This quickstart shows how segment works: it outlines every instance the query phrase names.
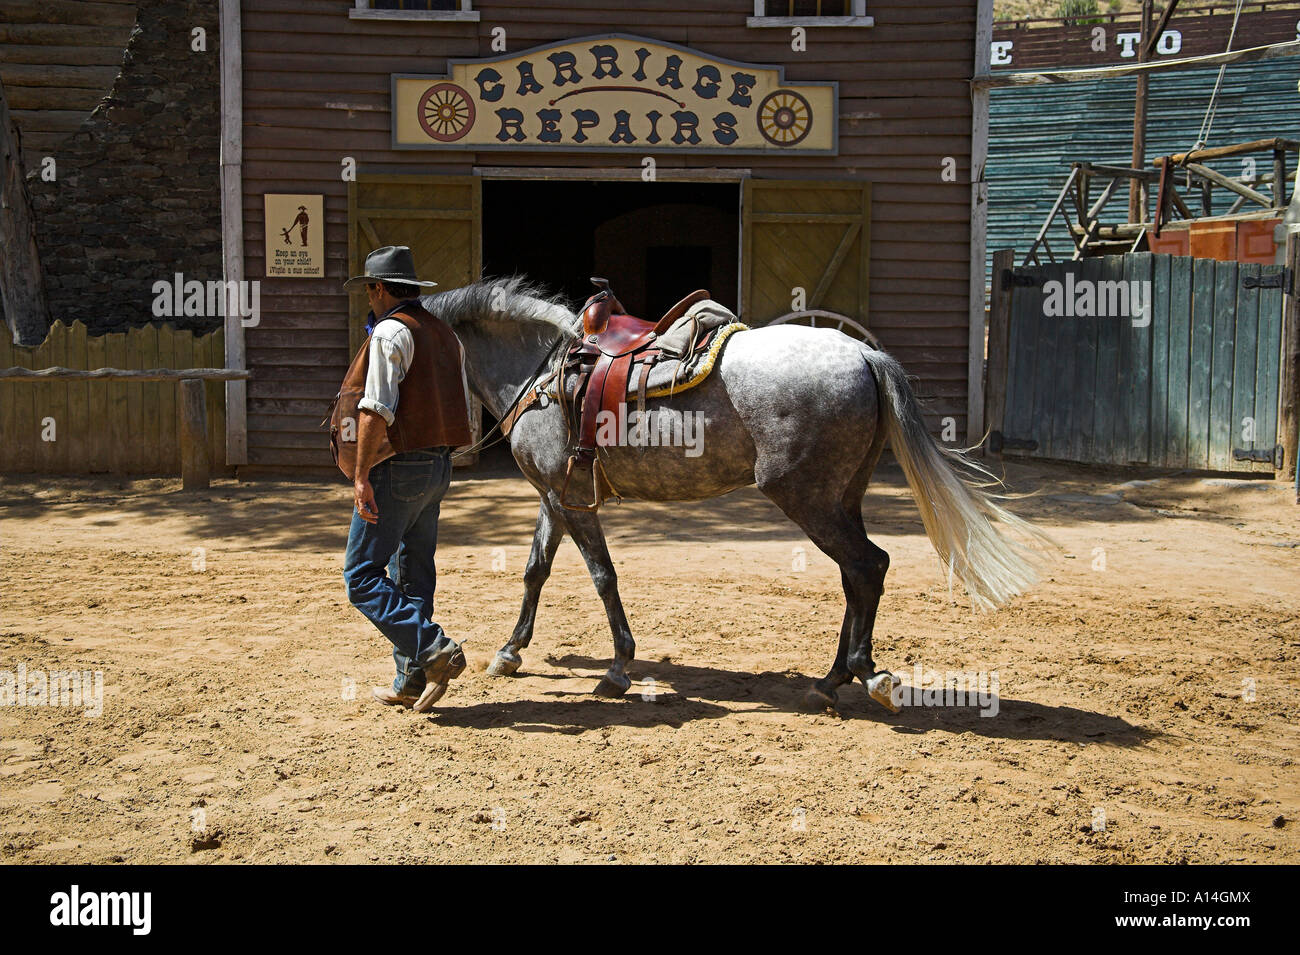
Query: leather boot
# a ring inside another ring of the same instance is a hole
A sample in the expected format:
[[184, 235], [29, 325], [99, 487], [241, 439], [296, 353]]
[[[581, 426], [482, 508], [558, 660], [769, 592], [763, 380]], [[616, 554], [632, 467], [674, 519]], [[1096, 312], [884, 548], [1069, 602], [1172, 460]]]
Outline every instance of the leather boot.
[[422, 665], [427, 682], [423, 692], [411, 707], [415, 712], [426, 713], [444, 696], [450, 681], [461, 675], [466, 667], [466, 659], [460, 646], [448, 638], [446, 645], [439, 649], [431, 659]]

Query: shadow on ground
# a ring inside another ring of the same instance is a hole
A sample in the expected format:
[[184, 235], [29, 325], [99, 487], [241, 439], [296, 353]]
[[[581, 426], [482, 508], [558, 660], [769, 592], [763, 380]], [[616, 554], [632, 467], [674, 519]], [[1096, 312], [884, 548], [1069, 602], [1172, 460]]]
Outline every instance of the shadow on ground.
[[[693, 720], [722, 718], [738, 711], [733, 704], [798, 714], [813, 677], [791, 672], [750, 673], [667, 662], [637, 661], [628, 669], [635, 681], [653, 680], [670, 688], [647, 700], [636, 685], [622, 700], [605, 700], [585, 693], [565, 692], [548, 693], [556, 699], [495, 702], [437, 711], [431, 718], [439, 724], [473, 728], [510, 728], [523, 732], [578, 733], [617, 725], [631, 727], [680, 726]], [[890, 726], [895, 732], [921, 734], [936, 731], [957, 734], [969, 732], [988, 738], [1016, 740], [1049, 740], [1111, 746], [1136, 746], [1160, 735], [1115, 716], [1067, 706], [1055, 706], [995, 696], [987, 701], [986, 710], [996, 715], [982, 716], [980, 706], [907, 707], [895, 715], [870, 699], [860, 683], [840, 688], [838, 712], [845, 719], [864, 719]], [[561, 657], [547, 657], [547, 662], [563, 669], [603, 672], [609, 661], [572, 653]], [[573, 674], [527, 674], [532, 679], [572, 680]]]

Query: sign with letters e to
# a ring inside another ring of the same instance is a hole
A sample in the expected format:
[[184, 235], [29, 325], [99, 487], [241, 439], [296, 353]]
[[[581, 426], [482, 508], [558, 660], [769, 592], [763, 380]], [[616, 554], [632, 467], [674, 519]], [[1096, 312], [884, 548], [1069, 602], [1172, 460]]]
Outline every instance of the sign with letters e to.
[[265, 273], [267, 277], [325, 277], [323, 195], [264, 194], [265, 222]]
[[719, 59], [689, 48], [629, 35], [617, 34], [576, 39], [495, 58], [450, 61], [446, 76], [396, 74], [392, 76], [393, 148], [420, 149], [664, 152], [833, 155], [837, 152], [837, 83], [785, 83], [782, 68]]

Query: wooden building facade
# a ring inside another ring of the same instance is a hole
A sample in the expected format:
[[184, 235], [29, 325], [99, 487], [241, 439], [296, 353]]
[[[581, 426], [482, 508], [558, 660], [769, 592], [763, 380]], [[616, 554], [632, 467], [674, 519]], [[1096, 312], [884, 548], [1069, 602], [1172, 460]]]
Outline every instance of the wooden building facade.
[[[1105, 67], [1137, 62], [1141, 25], [1140, 11], [1079, 16], [997, 21], [994, 25], [991, 65], [993, 69], [1019, 71], [1072, 67]], [[1193, 57], [1291, 41], [1300, 36], [1300, 4], [1294, 0], [1255, 0], [1243, 4], [1238, 16], [1234, 3], [1197, 3], [1182, 1], [1162, 32], [1152, 56], [1157, 61]]]
[[[254, 374], [227, 387], [227, 461], [252, 469], [329, 468], [331, 459], [319, 422], [363, 333], [364, 295], [347, 296], [341, 284], [378, 245], [410, 244], [423, 274], [450, 289], [486, 274], [524, 273], [577, 299], [586, 294], [588, 275], [606, 274], [630, 309], [645, 314], [701, 285], [753, 326], [816, 310], [871, 330], [918, 380], [932, 428], [957, 444], [982, 432], [983, 248], [982, 174], [987, 96], [969, 81], [989, 68], [992, 0], [853, 0], [807, 4], [770, 0], [660, 0], [630, 5], [600, 0], [454, 0], [223, 0], [223, 221], [226, 278], [261, 282], [258, 321], [226, 320], [227, 364]], [[291, 214], [300, 206], [309, 214], [321, 252], [310, 251]]]

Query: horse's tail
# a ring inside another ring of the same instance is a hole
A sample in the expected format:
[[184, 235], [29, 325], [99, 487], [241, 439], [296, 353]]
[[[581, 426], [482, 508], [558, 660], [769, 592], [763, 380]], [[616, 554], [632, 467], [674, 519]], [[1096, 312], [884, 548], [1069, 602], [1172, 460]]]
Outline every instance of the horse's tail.
[[987, 610], [1002, 605], [1037, 582], [1042, 553], [1003, 535], [994, 522], [1014, 530], [1037, 544], [1055, 546], [1048, 536], [1001, 506], [985, 488], [998, 479], [960, 452], [943, 447], [927, 432], [918, 403], [901, 365], [885, 352], [864, 349], [878, 386], [885, 428], [892, 450], [901, 465], [919, 509], [925, 529], [947, 571], [950, 590], [954, 578], [960, 578], [976, 607]]

